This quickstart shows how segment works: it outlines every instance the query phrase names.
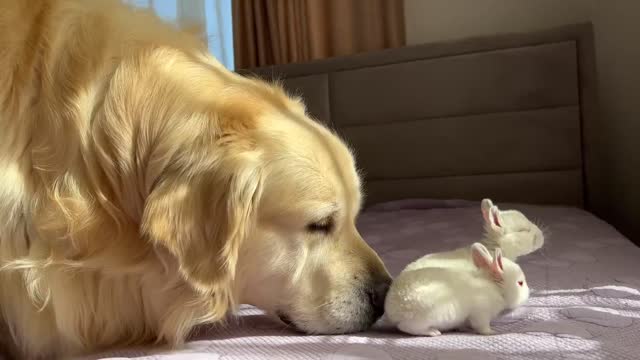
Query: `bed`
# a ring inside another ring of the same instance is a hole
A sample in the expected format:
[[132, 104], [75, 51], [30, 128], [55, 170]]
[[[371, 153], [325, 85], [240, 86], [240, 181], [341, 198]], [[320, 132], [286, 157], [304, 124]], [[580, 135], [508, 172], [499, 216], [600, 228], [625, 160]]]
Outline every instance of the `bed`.
[[402, 48], [306, 63], [247, 70], [245, 74], [279, 80], [287, 89], [303, 97], [312, 116], [333, 128], [351, 144], [364, 175], [367, 204], [357, 223], [363, 236], [384, 260], [393, 276], [398, 274], [407, 263], [429, 252], [451, 249], [478, 240], [481, 233], [480, 199], [490, 197], [503, 209], [518, 209], [547, 229], [547, 241], [542, 250], [520, 259], [533, 291], [527, 305], [494, 321], [493, 325], [498, 334], [488, 337], [466, 333], [453, 333], [435, 338], [416, 337], [398, 333], [382, 321], [368, 332], [338, 336], [312, 336], [299, 334], [264, 316], [259, 309], [243, 306], [227, 327], [204, 327], [195, 332], [190, 342], [180, 349], [144, 348], [125, 349], [81, 358], [88, 359], [136, 358], [141, 359], [472, 359], [640, 359], [640, 249], [595, 214], [600, 213], [598, 156], [595, 67], [591, 24], [577, 24], [532, 33], [500, 35]]

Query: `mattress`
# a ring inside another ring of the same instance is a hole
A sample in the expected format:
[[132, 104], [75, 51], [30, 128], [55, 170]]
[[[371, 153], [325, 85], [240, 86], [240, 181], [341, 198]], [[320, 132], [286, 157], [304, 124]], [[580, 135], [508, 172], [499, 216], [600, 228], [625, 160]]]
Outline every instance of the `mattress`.
[[[509, 204], [499, 204], [501, 209], [516, 208], [546, 228], [547, 240], [543, 249], [519, 260], [532, 289], [530, 300], [522, 307], [495, 320], [492, 325], [497, 334], [490, 337], [458, 332], [432, 338], [411, 336], [397, 332], [382, 321], [368, 332], [337, 336], [310, 336], [297, 333], [266, 317], [259, 309], [243, 306], [230, 326], [202, 328], [182, 349], [138, 348], [110, 352], [82, 358], [86, 360], [127, 358], [146, 359], [317, 359], [329, 360], [348, 359], [442, 360], [465, 359], [481, 360], [508, 359], [640, 359], [640, 249], [610, 226], [587, 212], [574, 208]], [[367, 210], [359, 218], [359, 228], [363, 236], [385, 261], [392, 275], [397, 275], [407, 263], [427, 253], [452, 249], [479, 240], [482, 221], [478, 203], [461, 201], [410, 200], [381, 204]]]

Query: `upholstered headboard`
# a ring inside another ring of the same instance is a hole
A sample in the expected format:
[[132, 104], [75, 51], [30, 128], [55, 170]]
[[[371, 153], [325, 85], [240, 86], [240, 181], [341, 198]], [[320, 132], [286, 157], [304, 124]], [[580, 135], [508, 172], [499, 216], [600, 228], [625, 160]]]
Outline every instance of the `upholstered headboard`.
[[299, 64], [293, 64], [241, 71], [270, 79], [280, 80], [289, 91], [303, 97], [312, 116], [336, 129], [355, 150], [358, 164], [364, 173], [368, 203], [415, 197], [477, 199], [489, 197], [504, 201], [581, 206], [588, 205], [590, 124], [595, 121], [595, 69], [592, 30], [590, 24], [578, 24], [534, 33], [493, 36], [415, 46]]

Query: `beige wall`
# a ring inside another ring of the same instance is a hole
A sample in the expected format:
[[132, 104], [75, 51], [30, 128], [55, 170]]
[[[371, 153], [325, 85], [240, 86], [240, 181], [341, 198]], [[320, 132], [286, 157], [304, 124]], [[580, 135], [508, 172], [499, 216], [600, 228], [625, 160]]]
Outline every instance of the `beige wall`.
[[413, 44], [500, 33], [528, 31], [577, 22], [592, 21], [595, 28], [596, 46], [599, 80], [599, 95], [601, 115], [604, 120], [605, 128], [602, 133], [602, 163], [597, 166], [607, 171], [602, 187], [598, 189], [598, 198], [603, 200], [599, 207], [599, 214], [635, 241], [640, 243], [640, 17], [640, 0], [405, 0], [406, 32], [408, 44]]
[[608, 175], [609, 183], [605, 185], [608, 201], [607, 208], [612, 223], [636, 242], [640, 242], [640, 0], [619, 0], [609, 1], [597, 0], [593, 12], [599, 79], [599, 91], [601, 115], [606, 125], [603, 135], [606, 146], [605, 158], [602, 165]]
[[590, 20], [595, 0], [405, 0], [406, 29], [407, 43], [416, 44], [434, 41], [456, 39], [470, 36], [487, 35], [498, 33], [527, 31], [574, 22], [582, 22]]

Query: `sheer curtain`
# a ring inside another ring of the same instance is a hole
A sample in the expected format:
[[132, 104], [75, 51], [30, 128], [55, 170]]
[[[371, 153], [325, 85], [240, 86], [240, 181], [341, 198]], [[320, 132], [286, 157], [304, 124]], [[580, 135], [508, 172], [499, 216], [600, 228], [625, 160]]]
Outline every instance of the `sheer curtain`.
[[220, 62], [230, 70], [234, 70], [233, 30], [231, 0], [123, 0], [124, 2], [138, 7], [151, 9], [160, 17], [165, 20], [180, 26], [186, 24], [201, 24], [206, 33], [202, 35], [206, 38], [209, 50]]

